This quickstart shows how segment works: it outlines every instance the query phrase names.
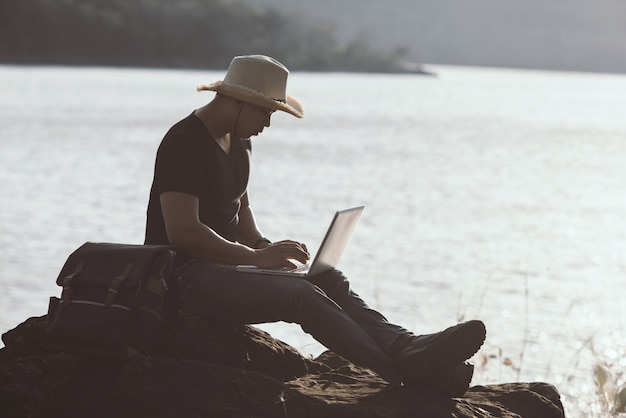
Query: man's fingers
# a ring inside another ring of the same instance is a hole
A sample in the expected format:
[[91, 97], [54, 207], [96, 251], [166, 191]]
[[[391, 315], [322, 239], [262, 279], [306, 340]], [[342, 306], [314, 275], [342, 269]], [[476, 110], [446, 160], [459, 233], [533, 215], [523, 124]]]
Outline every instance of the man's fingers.
[[[309, 254], [308, 250], [305, 244], [297, 242], [298, 241], [288, 240], [283, 240], [285, 241], [280, 241], [276, 243], [277, 244], [275, 245], [284, 246], [290, 250], [297, 251], [302, 254], [306, 256], [308, 261]], [[296, 258], [300, 261], [302, 261], [300, 259]]]
[[266, 267], [281, 267], [296, 268], [297, 266], [294, 261], [302, 264], [306, 264], [310, 257], [305, 245], [301, 243], [291, 240], [284, 240], [276, 242], [261, 250], [267, 255], [266, 262]]

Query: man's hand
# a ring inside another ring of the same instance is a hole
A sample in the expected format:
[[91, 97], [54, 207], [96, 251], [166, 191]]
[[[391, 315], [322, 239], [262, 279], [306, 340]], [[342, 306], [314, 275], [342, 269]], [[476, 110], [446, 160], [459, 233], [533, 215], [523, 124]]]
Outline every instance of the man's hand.
[[280, 268], [284, 267], [295, 268], [298, 266], [292, 261], [294, 261], [304, 264], [309, 260], [310, 256], [308, 251], [306, 245], [290, 240], [285, 240], [270, 244], [264, 248], [255, 250], [256, 254], [256, 265], [260, 267], [269, 268]]

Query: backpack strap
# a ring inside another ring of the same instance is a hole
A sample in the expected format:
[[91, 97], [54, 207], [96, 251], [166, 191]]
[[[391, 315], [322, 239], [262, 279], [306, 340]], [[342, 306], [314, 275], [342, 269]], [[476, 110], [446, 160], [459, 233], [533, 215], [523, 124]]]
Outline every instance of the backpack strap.
[[75, 268], [73, 272], [63, 278], [62, 285], [63, 288], [61, 298], [62, 305], [66, 305], [70, 304], [72, 291], [71, 286], [72, 282], [82, 271], [86, 263], [84, 260], [78, 263]]
[[124, 268], [121, 274], [114, 279], [111, 283], [108, 289], [107, 294], [105, 298], [105, 306], [110, 307], [114, 302], [118, 292], [119, 288], [128, 277], [130, 274], [134, 266], [134, 262], [128, 262]]

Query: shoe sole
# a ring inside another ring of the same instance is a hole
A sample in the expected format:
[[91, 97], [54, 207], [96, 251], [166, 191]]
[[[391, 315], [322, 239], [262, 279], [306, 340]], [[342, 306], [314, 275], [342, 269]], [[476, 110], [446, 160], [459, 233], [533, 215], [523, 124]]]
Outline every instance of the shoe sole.
[[442, 375], [441, 381], [437, 381], [440, 379], [435, 378], [436, 382], [433, 388], [444, 392], [454, 397], [458, 397], [463, 396], [469, 387], [473, 376], [474, 366], [470, 364], [464, 363], [459, 367], [455, 367], [452, 371], [452, 375], [444, 377]]

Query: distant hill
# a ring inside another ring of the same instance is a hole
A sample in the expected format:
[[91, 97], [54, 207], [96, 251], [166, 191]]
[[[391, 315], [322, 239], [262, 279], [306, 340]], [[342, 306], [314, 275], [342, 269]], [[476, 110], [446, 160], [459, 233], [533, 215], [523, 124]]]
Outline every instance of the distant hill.
[[236, 0], [0, 0], [0, 63], [24, 64], [92, 65], [193, 68], [225, 68], [234, 55], [253, 53], [270, 55], [278, 58], [292, 70], [369, 72], [414, 72], [420, 70], [419, 66], [407, 65], [404, 51], [384, 49], [392, 52], [382, 52], [366, 41], [357, 38], [354, 42], [340, 42], [328, 25], [310, 25], [305, 15], [297, 17], [285, 17], [280, 10], [256, 8]]
[[249, 4], [259, 8], [274, 7], [284, 12], [305, 16], [310, 20], [331, 24], [337, 37], [342, 40], [367, 39], [374, 45], [389, 50], [406, 47], [407, 59], [422, 63], [532, 68], [562, 70], [608, 72], [626, 72], [626, 0], [620, 0], [338, 0], [244, 0]]

